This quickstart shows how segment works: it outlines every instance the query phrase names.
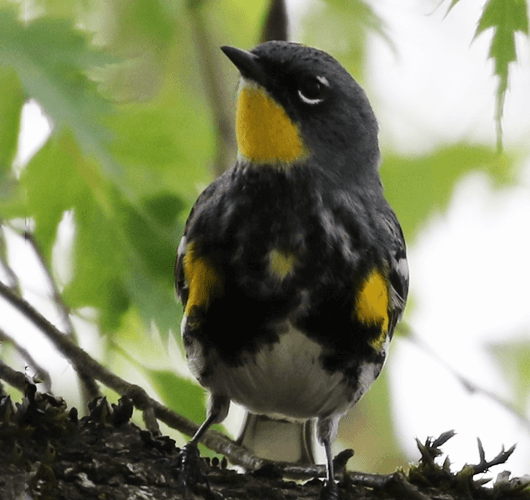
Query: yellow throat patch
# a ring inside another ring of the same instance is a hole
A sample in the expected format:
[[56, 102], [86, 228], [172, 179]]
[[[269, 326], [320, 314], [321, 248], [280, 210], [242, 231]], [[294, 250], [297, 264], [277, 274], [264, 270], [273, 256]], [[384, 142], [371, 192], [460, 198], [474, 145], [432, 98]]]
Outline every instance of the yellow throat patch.
[[303, 158], [307, 152], [299, 133], [298, 127], [292, 122], [282, 107], [259, 86], [247, 83], [244, 79], [241, 84], [241, 89], [238, 96], [236, 118], [236, 130], [239, 152], [251, 162], [259, 164], [269, 163], [276, 164], [290, 164]]

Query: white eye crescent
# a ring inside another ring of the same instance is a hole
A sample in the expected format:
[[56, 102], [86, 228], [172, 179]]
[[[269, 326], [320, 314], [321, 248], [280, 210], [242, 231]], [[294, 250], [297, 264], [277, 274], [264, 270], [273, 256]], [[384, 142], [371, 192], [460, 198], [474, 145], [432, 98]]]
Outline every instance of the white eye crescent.
[[315, 105], [321, 103], [325, 97], [325, 92], [329, 87], [329, 82], [325, 76], [311, 76], [305, 78], [299, 83], [298, 90], [298, 95], [302, 102], [311, 105]]

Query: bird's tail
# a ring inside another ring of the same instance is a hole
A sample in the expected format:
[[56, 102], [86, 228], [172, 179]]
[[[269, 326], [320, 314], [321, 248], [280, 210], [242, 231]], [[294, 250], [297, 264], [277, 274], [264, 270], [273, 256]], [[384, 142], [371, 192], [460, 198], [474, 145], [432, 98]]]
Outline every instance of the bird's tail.
[[258, 457], [272, 460], [296, 463], [315, 463], [315, 420], [309, 420], [302, 422], [296, 422], [272, 418], [264, 415], [259, 415], [247, 412], [238, 442]]

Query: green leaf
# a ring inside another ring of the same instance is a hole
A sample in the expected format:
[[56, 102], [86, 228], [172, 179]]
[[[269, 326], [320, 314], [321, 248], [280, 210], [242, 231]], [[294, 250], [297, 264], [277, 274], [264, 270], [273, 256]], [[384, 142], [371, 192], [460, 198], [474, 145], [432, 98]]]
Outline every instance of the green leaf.
[[[157, 279], [145, 262], [135, 258], [129, 254], [128, 264], [123, 276], [128, 295], [137, 307], [146, 325], [154, 321], [165, 339], [170, 329], [174, 330], [178, 328], [182, 316], [182, 312], [175, 295], [173, 280], [173, 265], [167, 269], [167, 275], [161, 279]], [[175, 250], [172, 254], [174, 259]]]
[[[211, 34], [215, 34], [216, 38], [209, 42], [214, 42], [214, 49], [218, 51], [218, 47], [230, 39], [230, 43], [242, 48], [250, 49], [260, 42], [261, 30], [267, 14], [270, 0], [255, 0], [251, 2], [247, 0], [232, 0], [228, 2], [213, 2], [209, 1], [189, 2], [191, 18], [197, 20], [196, 13], [203, 17], [201, 21]], [[243, 25], [247, 29], [240, 29]]]
[[384, 152], [381, 170], [386, 198], [396, 212], [407, 238], [412, 241], [429, 217], [438, 212], [442, 212], [448, 205], [455, 185], [464, 174], [477, 170], [488, 171], [497, 182], [506, 183], [512, 181], [514, 158], [500, 155], [491, 147], [462, 143], [441, 148], [424, 156], [412, 157], [403, 157], [390, 152]]
[[170, 370], [155, 370], [144, 367], [142, 369], [165, 405], [192, 421], [199, 424], [205, 419], [206, 411], [206, 390], [190, 380], [179, 376], [174, 372]]
[[67, 18], [76, 19], [80, 12], [84, 9], [89, 7], [88, 3], [83, 0], [35, 0], [31, 7], [37, 12], [44, 12], [48, 18], [52, 17], [65, 19]]
[[159, 192], [161, 186], [170, 191], [181, 193], [185, 196], [197, 196], [197, 185], [211, 181], [209, 165], [214, 154], [214, 131], [211, 126], [211, 112], [205, 100], [176, 81], [161, 88], [157, 97], [151, 101], [117, 106], [117, 112], [108, 120], [109, 128], [113, 131], [114, 139], [110, 149], [117, 160], [128, 167], [124, 176], [128, 185], [133, 187], [137, 196], [143, 197]]
[[523, 415], [530, 399], [530, 364], [528, 361], [530, 358], [530, 341], [520, 340], [522, 341], [503, 344], [493, 344], [489, 346], [489, 350], [494, 356], [510, 384], [515, 390], [514, 402]]
[[73, 28], [69, 22], [62, 20], [38, 19], [25, 26], [17, 20], [16, 15], [12, 9], [0, 8], [0, 58], [3, 66], [14, 68], [17, 72], [26, 94], [38, 101], [53, 120], [58, 129], [65, 127], [71, 129], [77, 142], [86, 153], [97, 156], [107, 173], [119, 178], [121, 170], [108, 152], [108, 143], [111, 138], [107, 128], [102, 124], [103, 117], [111, 112], [112, 108], [108, 103], [97, 91], [96, 84], [85, 75], [92, 68], [117, 61], [116, 59], [93, 48], [89, 44], [85, 35]]
[[72, 308], [95, 307], [99, 312], [99, 323], [103, 331], [112, 332], [118, 327], [122, 316], [129, 308], [131, 299], [124, 280], [124, 275], [127, 269], [127, 255], [124, 249], [118, 227], [110, 216], [90, 197], [86, 201], [78, 203], [74, 209], [75, 233], [73, 259], [74, 276], [64, 290], [64, 298]]
[[84, 158], [71, 133], [65, 132], [59, 135], [54, 134], [28, 164], [21, 177], [21, 188], [26, 194], [22, 213], [12, 215], [33, 217], [35, 224], [35, 236], [47, 262], [51, 262], [51, 251], [55, 242], [58, 225], [66, 211], [73, 210], [75, 225], [75, 234], [73, 250], [73, 277], [64, 290], [64, 297], [71, 308], [94, 307], [98, 309], [100, 326], [107, 332], [115, 330], [124, 314], [132, 303], [136, 304], [146, 324], [154, 320], [164, 336], [178, 325], [181, 313], [175, 299], [173, 271], [176, 249], [182, 230], [179, 217], [185, 206], [179, 197], [170, 192], [164, 191], [146, 198], [140, 204], [134, 205], [128, 201], [100, 175], [97, 164]]
[[169, 330], [177, 327], [180, 315], [174, 292], [174, 268], [176, 249], [183, 229], [177, 221], [185, 205], [180, 198], [170, 192], [162, 192], [147, 198], [135, 206], [117, 195], [114, 201], [117, 217], [115, 221], [120, 238], [120, 245], [126, 256], [126, 268], [123, 275], [128, 293], [137, 305], [146, 325], [154, 319], [164, 339]]
[[92, 306], [100, 309], [102, 328], [111, 332], [117, 327], [122, 316], [131, 304], [136, 304], [146, 324], [154, 320], [164, 336], [177, 325], [180, 316], [174, 293], [173, 270], [179, 227], [175, 219], [182, 205], [177, 198], [166, 193], [148, 200], [143, 205], [135, 206], [125, 200], [115, 191], [110, 198], [110, 208], [107, 213], [94, 203], [82, 210], [75, 210], [76, 233], [75, 248], [75, 274], [65, 291], [65, 296], [74, 307]]
[[178, 3], [172, 4], [166, 0], [136, 0], [127, 2], [117, 1], [111, 2], [114, 19], [112, 36], [115, 46], [128, 50], [134, 49], [138, 52], [146, 50], [161, 51], [173, 41], [175, 25], [177, 19], [176, 12], [179, 8]]
[[143, 201], [138, 208], [122, 201], [118, 215], [121, 219], [118, 223], [137, 257], [144, 262], [154, 276], [159, 277], [172, 286], [173, 280], [173, 271], [177, 241], [177, 236], [175, 232], [177, 228], [177, 218], [184, 205], [178, 197], [170, 193], [163, 193]]
[[[207, 391], [196, 383], [191, 380], [182, 377], [170, 370], [153, 370], [142, 366], [142, 371], [144, 372], [165, 405], [172, 410], [199, 425], [205, 420], [206, 414], [206, 399]], [[200, 444], [201, 455], [213, 457], [217, 454]], [[213, 425], [212, 430], [223, 431], [223, 425]]]
[[394, 46], [386, 32], [384, 23], [369, 3], [363, 0], [350, 0], [346, 2], [342, 0], [327, 0], [322, 4], [305, 16], [303, 37], [304, 42], [328, 52], [340, 61], [354, 76], [357, 80], [362, 82], [366, 48], [367, 32], [375, 33], [384, 39], [393, 50]]
[[450, 5], [445, 15], [446, 17], [450, 12], [456, 5], [460, 0], [452, 0]]
[[10, 172], [13, 160], [16, 154], [20, 125], [21, 113], [24, 102], [24, 93], [16, 72], [11, 69], [0, 66], [0, 92], [2, 97], [0, 100], [0, 184], [3, 179]]
[[206, 415], [206, 403], [207, 391], [191, 379], [184, 377], [168, 367], [174, 365], [175, 361], [169, 357], [167, 344], [155, 334], [146, 332], [135, 310], [131, 309], [126, 315], [117, 336], [113, 337], [109, 344], [110, 352], [118, 354], [128, 362], [120, 370], [130, 372], [131, 365], [144, 375], [164, 404], [169, 408], [197, 424], [203, 423]]
[[2, 217], [8, 216], [8, 212], [3, 209], [6, 203], [13, 206], [17, 204], [21, 207], [23, 199], [12, 170], [12, 165], [16, 154], [20, 129], [20, 124], [22, 108], [24, 104], [24, 92], [17, 75], [14, 70], [0, 66], [0, 118], [0, 213]]
[[354, 456], [348, 463], [348, 467], [360, 471], [367, 471], [387, 474], [395, 471], [397, 467], [407, 467], [407, 459], [401, 450], [393, 428], [392, 415], [392, 403], [390, 399], [390, 391], [388, 377], [388, 370], [383, 370], [382, 374], [361, 399], [343, 418], [339, 424], [339, 436], [342, 446], [349, 447], [354, 446], [356, 451]]
[[47, 142], [35, 155], [30, 161], [24, 170], [21, 179], [21, 187], [25, 190], [26, 198], [25, 213], [20, 215], [33, 217], [35, 224], [35, 235], [44, 256], [49, 263], [51, 258], [51, 250], [55, 240], [58, 225], [62, 218], [65, 211], [72, 209], [92, 197], [90, 187], [86, 179], [96, 186], [102, 180], [97, 178], [97, 171], [93, 170], [84, 162], [72, 134], [66, 132], [59, 135], [55, 134], [51, 136]]
[[502, 149], [502, 134], [501, 123], [505, 96], [508, 86], [509, 64], [517, 60], [515, 42], [515, 33], [520, 32], [528, 35], [528, 17], [526, 0], [489, 0], [485, 6], [477, 27], [475, 38], [487, 29], [493, 28], [494, 32], [489, 54], [489, 58], [493, 59], [495, 67], [495, 73], [499, 78], [496, 100], [497, 139], [498, 149]]
[[35, 225], [35, 236], [45, 260], [51, 263], [51, 253], [56, 237], [58, 225], [66, 211], [73, 211], [75, 223], [75, 232], [73, 252], [73, 277], [64, 290], [64, 299], [73, 309], [89, 306], [99, 309], [100, 323], [105, 330], [114, 328], [118, 325], [121, 315], [129, 308], [130, 298], [123, 280], [123, 273], [127, 266], [127, 259], [113, 215], [115, 209], [106, 180], [101, 175], [96, 163], [84, 158], [71, 132], [65, 131], [60, 134], [53, 134], [27, 165], [21, 178], [21, 186], [26, 195], [25, 216], [33, 218]]

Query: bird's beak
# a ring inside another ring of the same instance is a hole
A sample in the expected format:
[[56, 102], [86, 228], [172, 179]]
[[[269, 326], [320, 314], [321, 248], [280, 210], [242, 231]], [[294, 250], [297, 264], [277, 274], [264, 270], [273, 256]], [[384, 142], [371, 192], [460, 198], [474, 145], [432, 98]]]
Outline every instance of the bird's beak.
[[259, 57], [251, 53], [251, 52], [230, 46], [222, 46], [221, 49], [225, 54], [238, 69], [243, 77], [254, 81], [260, 85], [265, 86], [268, 78], [259, 61]]

